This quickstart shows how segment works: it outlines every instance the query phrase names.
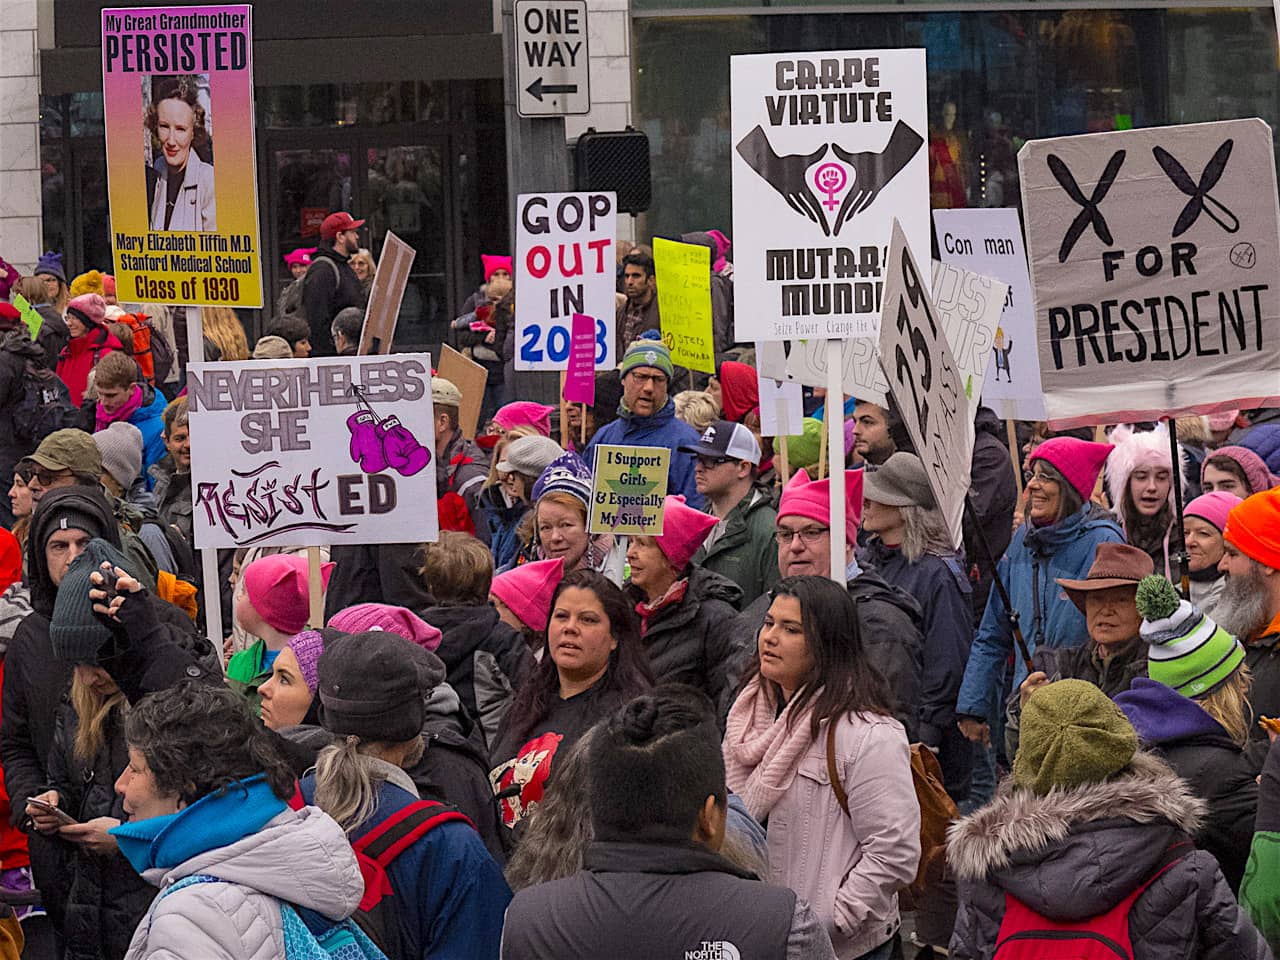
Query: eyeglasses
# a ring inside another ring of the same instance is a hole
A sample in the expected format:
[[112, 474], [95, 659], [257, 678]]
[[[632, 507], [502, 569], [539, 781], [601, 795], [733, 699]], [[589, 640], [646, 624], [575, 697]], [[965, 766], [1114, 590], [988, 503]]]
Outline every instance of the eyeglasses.
[[664, 385], [667, 381], [666, 375], [661, 373], [653, 374], [642, 373], [637, 371], [631, 371], [629, 376], [633, 377], [635, 382], [642, 386], [652, 383], [655, 385]]
[[55, 471], [51, 471], [37, 465], [32, 471], [31, 477], [35, 479], [42, 487], [48, 487], [59, 480], [68, 478], [74, 475], [71, 471], [66, 469]]
[[713, 457], [700, 455], [696, 457], [697, 463], [705, 469], [711, 469], [727, 463], [733, 462], [732, 458], [724, 457]]
[[1046, 472], [1038, 471], [1028, 471], [1024, 473], [1024, 479], [1026, 484], [1036, 483], [1038, 485], [1057, 485], [1060, 480], [1056, 477], [1052, 476]]
[[776, 529], [775, 538], [779, 546], [785, 547], [790, 545], [795, 537], [799, 537], [803, 544], [811, 546], [815, 544], [825, 535], [829, 533], [829, 527], [810, 526], [799, 530], [792, 530], [784, 528]]

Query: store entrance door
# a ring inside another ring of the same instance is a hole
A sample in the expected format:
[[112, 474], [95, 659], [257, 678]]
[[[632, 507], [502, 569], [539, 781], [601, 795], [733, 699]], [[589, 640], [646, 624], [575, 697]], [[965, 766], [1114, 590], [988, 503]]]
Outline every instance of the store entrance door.
[[395, 340], [396, 350], [427, 349], [437, 353], [452, 317], [452, 278], [457, 260], [455, 223], [450, 202], [451, 138], [383, 128], [376, 130], [268, 131], [266, 155], [271, 232], [265, 245], [271, 257], [269, 292], [272, 308], [263, 318], [264, 328], [275, 314], [281, 290], [290, 279], [282, 256], [297, 247], [315, 247], [320, 241], [320, 226], [327, 213], [343, 209], [366, 222], [361, 239], [376, 261], [381, 254], [387, 231], [393, 232], [417, 251], [401, 308]]

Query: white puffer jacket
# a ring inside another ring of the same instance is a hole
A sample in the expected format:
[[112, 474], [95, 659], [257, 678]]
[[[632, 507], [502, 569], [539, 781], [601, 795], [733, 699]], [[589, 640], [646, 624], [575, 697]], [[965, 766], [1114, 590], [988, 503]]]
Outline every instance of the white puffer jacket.
[[[315, 806], [286, 811], [269, 821], [263, 829], [232, 844], [203, 853], [170, 870], [147, 870], [143, 876], [162, 890], [135, 932], [125, 960], [285, 960], [280, 900], [306, 907], [335, 920], [351, 916], [363, 895], [363, 881], [352, 848], [339, 825]], [[191, 884], [165, 897], [164, 891], [177, 881], [192, 875], [209, 875], [226, 882]]]

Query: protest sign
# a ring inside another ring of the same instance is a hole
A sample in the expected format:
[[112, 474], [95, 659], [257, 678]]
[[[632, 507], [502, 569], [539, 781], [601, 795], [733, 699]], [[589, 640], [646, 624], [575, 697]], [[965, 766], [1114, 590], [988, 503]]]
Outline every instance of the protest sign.
[[270, 365], [251, 363], [192, 363], [188, 375], [195, 537], [198, 548], [432, 541], [438, 537], [434, 434], [430, 384], [431, 360], [427, 354], [398, 354], [386, 357], [355, 357], [273, 361]]
[[596, 324], [592, 317], [578, 313], [573, 316], [571, 328], [571, 344], [563, 394], [563, 399], [570, 403], [595, 404], [595, 363], [596, 347], [595, 338]]
[[795, 436], [803, 433], [803, 402], [801, 384], [794, 382], [780, 381], [758, 374], [758, 391], [760, 403], [760, 428], [762, 436]]
[[1238, 407], [1272, 406], [1280, 392], [1280, 227], [1271, 129], [1259, 119], [1247, 119], [1031, 141], [1018, 153], [1038, 339], [1041, 380], [1048, 420], [1056, 427], [1145, 420]]
[[385, 355], [391, 352], [398, 319], [398, 315], [416, 251], [392, 232], [387, 231], [370, 292], [360, 339], [358, 355], [376, 354]]
[[884, 312], [879, 341], [880, 363], [913, 444], [925, 468], [934, 497], [948, 525], [954, 546], [959, 549], [965, 498], [969, 489], [973, 440], [973, 422], [962, 379], [925, 286], [906, 243], [906, 237], [895, 222], [890, 250]]
[[[990, 351], [1008, 289], [1004, 283], [935, 261], [932, 265], [931, 297], [945, 337], [957, 365], [966, 394], [975, 404], [984, 394]], [[781, 359], [783, 344], [757, 354], [760, 375], [773, 378], [781, 370], [789, 381], [810, 386], [826, 386], [828, 346], [824, 340], [789, 342], [785, 360]], [[878, 346], [875, 340], [857, 338], [843, 342], [841, 377], [844, 393], [883, 406], [888, 395], [888, 384], [879, 366]]]
[[735, 337], [739, 341], [875, 336], [881, 311], [886, 250], [894, 216], [901, 222], [919, 262], [924, 262], [930, 250], [925, 54], [923, 48], [734, 56], [731, 60]]
[[257, 196], [251, 9], [250, 4], [177, 7], [107, 8], [101, 14], [104, 116], [111, 232], [118, 296], [123, 301], [258, 308], [263, 306]]
[[446, 344], [442, 348], [436, 375], [453, 383], [462, 394], [462, 403], [459, 409], [459, 426], [465, 439], [471, 440], [475, 438], [488, 375], [487, 369]]
[[43, 317], [27, 299], [18, 293], [14, 293], [11, 300], [12, 305], [19, 311], [21, 317], [28, 329], [33, 341], [37, 338], [44, 321]]
[[715, 365], [710, 284], [710, 249], [704, 245], [683, 243], [655, 237], [653, 244], [656, 283], [662, 338], [669, 350], [675, 365], [712, 374], [716, 372]]
[[[1035, 312], [1018, 210], [1010, 208], [936, 209], [933, 214], [942, 262], [1002, 281], [1009, 287], [993, 342], [989, 345], [990, 355], [981, 395], [983, 403], [992, 408], [1001, 419], [1043, 420], [1045, 416], [1035, 332]], [[935, 304], [943, 311], [935, 290]]]
[[614, 327], [616, 278], [614, 239], [616, 235], [616, 195], [610, 192], [520, 194], [517, 201], [515, 285], [520, 297], [520, 307], [516, 312], [516, 370], [566, 370], [570, 350], [572, 317], [576, 312], [595, 317], [596, 368], [609, 368], [617, 364]]
[[667, 490], [671, 451], [667, 448], [638, 446], [598, 445], [595, 450], [589, 529], [590, 533], [609, 533], [619, 535], [661, 535], [663, 531], [663, 508]]

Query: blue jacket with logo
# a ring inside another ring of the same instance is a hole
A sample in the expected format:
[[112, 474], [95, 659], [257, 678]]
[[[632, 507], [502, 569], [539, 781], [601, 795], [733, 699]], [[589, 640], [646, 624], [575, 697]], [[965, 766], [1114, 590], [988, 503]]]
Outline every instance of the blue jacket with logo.
[[[1019, 528], [997, 569], [1019, 618], [1022, 633], [1032, 654], [1039, 647], [1076, 647], [1088, 637], [1084, 616], [1055, 583], [1055, 579], [1085, 579], [1099, 544], [1107, 542], [1124, 543], [1124, 535], [1112, 515], [1089, 503], [1079, 511], [1054, 524], [1037, 528], [1028, 523]], [[993, 588], [971, 647], [955, 711], [960, 715], [988, 718], [1003, 707], [1003, 695], [1018, 686], [1026, 676], [1026, 668], [1016, 651], [1008, 614], [998, 591]], [[1012, 685], [1004, 691], [999, 688], [1009, 654], [1015, 653]]]
[[702, 509], [705, 500], [696, 490], [694, 473], [695, 459], [692, 454], [678, 452], [681, 445], [695, 445], [699, 439], [699, 434], [694, 428], [675, 416], [674, 402], [670, 399], [658, 413], [648, 417], [637, 416], [620, 406], [618, 418], [605, 426], [596, 433], [584, 452], [583, 459], [594, 470], [595, 447], [600, 444], [613, 445], [665, 447], [671, 451], [668, 494], [683, 494], [688, 505], [696, 509]]

